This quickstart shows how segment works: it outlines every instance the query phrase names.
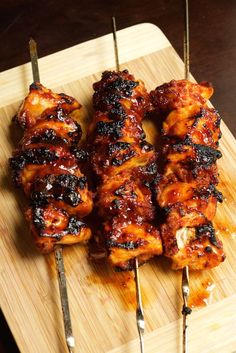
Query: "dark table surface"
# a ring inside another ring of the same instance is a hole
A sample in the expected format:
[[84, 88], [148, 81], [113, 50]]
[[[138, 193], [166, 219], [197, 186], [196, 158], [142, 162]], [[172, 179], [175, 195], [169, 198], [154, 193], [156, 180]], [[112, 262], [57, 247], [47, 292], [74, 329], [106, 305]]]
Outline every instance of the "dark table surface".
[[[0, 7], [0, 38], [1, 42], [0, 71], [5, 70], [29, 61], [27, 48], [29, 37], [34, 37], [39, 45], [39, 53], [41, 57], [111, 32], [110, 21], [111, 15], [116, 15], [117, 29], [121, 29], [138, 23], [147, 22], [156, 24], [166, 35], [181, 57], [183, 52], [183, 35], [184, 21], [183, 0], [148, 0], [144, 1], [134, 0], [119, 1], [73, 0], [42, 0], [38, 1], [30, 0], [1, 0]], [[232, 132], [236, 136], [236, 48], [236, 0], [189, 0], [190, 14], [190, 36], [191, 72], [198, 81], [206, 80], [212, 82], [215, 89], [215, 93], [212, 102], [219, 111], [222, 117]], [[11, 353], [18, 352], [3, 316], [0, 314], [0, 353]]]

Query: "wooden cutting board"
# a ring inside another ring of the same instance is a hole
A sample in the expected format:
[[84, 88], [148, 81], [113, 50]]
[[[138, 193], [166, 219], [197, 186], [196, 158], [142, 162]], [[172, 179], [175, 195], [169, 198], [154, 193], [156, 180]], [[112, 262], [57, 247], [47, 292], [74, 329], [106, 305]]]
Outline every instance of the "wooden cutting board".
[[[11, 126], [11, 118], [16, 112], [20, 102], [28, 91], [28, 86], [32, 80], [30, 63], [4, 72], [0, 76], [0, 160], [1, 166], [0, 233], [0, 275], [1, 279], [0, 304], [21, 352], [26, 353], [61, 353], [66, 351], [57, 279], [53, 255], [43, 256], [37, 253], [31, 240], [27, 225], [24, 219], [24, 198], [20, 192], [16, 192], [11, 185], [8, 167], [8, 159], [18, 139], [16, 128]], [[65, 247], [64, 254], [70, 304], [74, 333], [76, 341], [76, 352], [85, 353], [129, 353], [140, 352], [135, 317], [135, 291], [132, 273], [116, 273], [106, 264], [93, 264], [88, 260], [86, 246]], [[215, 222], [217, 230], [224, 243], [227, 259], [222, 265], [215, 269], [201, 273], [191, 274], [192, 302], [200, 301], [209, 303], [205, 308], [196, 308], [189, 318], [189, 353], [231, 353], [236, 351], [236, 273], [236, 222], [235, 217], [236, 201], [236, 141], [226, 126], [222, 124], [223, 137], [221, 141], [222, 159], [218, 162], [221, 178], [219, 189], [224, 193], [225, 199], [224, 205], [219, 205]], [[162, 353], [181, 352], [181, 272], [170, 271], [169, 262], [165, 259], [160, 257], [154, 259], [140, 269], [141, 285], [146, 320], [145, 339], [146, 353]], [[84, 129], [92, 113], [91, 100], [93, 82], [99, 79], [102, 70], [114, 67], [112, 35], [107, 35], [40, 59], [39, 63], [42, 83], [59, 92], [64, 92], [77, 98], [84, 107], [82, 121]], [[152, 24], [140, 24], [118, 32], [120, 59], [123, 68], [127, 68], [138, 78], [144, 80], [149, 91], [165, 81], [183, 78], [183, 64], [164, 34]], [[145, 128], [151, 141], [157, 135], [152, 123], [146, 121]], [[208, 290], [211, 296], [206, 299]]]

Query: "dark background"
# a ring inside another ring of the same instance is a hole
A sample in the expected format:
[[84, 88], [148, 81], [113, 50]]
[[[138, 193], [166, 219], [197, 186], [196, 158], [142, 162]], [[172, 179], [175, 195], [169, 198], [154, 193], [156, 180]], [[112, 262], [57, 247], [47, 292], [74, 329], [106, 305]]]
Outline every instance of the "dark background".
[[[182, 0], [144, 0], [108, 1], [84, 0], [78, 1], [74, 0], [37, 0], [0, 0], [0, 41], [1, 45], [0, 64], [0, 72], [29, 61], [28, 46], [29, 36], [35, 38], [38, 43], [40, 57], [41, 57], [111, 32], [111, 16], [116, 15], [117, 29], [121, 29], [138, 23], [149, 22], [156, 24], [166, 35], [181, 57], [183, 52], [183, 45], [184, 13]], [[189, 0], [190, 18], [190, 58], [191, 72], [199, 82], [205, 80], [212, 82], [215, 88], [215, 93], [212, 101], [231, 131], [236, 135], [236, 36], [236, 0]], [[11, 353], [18, 352], [2, 315], [0, 315], [0, 353]]]

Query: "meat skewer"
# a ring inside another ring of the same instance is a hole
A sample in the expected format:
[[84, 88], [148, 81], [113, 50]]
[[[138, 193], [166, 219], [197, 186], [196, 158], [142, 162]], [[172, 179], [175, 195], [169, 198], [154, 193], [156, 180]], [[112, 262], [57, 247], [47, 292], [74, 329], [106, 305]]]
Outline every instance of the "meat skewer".
[[189, 288], [189, 270], [201, 270], [214, 267], [220, 264], [225, 258], [221, 241], [217, 239], [212, 222], [216, 211], [217, 201], [222, 202], [222, 195], [216, 188], [218, 181], [218, 173], [215, 161], [222, 156], [217, 149], [220, 136], [220, 118], [216, 110], [207, 107], [207, 101], [213, 93], [213, 88], [207, 83], [196, 84], [188, 81], [189, 73], [189, 41], [188, 0], [185, 0], [185, 38], [184, 42], [185, 74], [185, 80], [173, 81], [162, 85], [151, 92], [151, 100], [159, 116], [164, 120], [162, 132], [164, 144], [163, 148], [165, 163], [162, 179], [157, 186], [157, 201], [159, 205], [166, 213], [165, 222], [161, 227], [161, 232], [164, 250], [164, 254], [172, 260], [172, 268], [177, 269], [182, 269], [183, 321], [183, 353], [188, 353], [188, 342], [187, 338], [188, 328], [187, 316], [192, 312], [188, 306]]
[[[139, 267], [138, 259], [136, 256], [134, 259], [135, 262], [134, 267], [134, 275], [136, 291], [136, 321], [139, 335], [140, 343], [140, 347], [141, 353], [144, 353], [144, 338], [143, 338], [145, 327], [145, 322], [142, 301], [140, 284]], [[118, 72], [120, 71], [119, 58], [118, 49], [118, 45], [116, 31], [116, 20], [114, 16], [113, 15], [112, 19], [113, 39], [115, 56], [116, 66], [116, 71]]]
[[48, 253], [54, 251], [57, 270], [66, 341], [69, 353], [74, 353], [75, 343], [72, 328], [67, 291], [62, 245], [69, 245], [88, 240], [91, 235], [91, 230], [79, 219], [92, 211], [92, 199], [91, 194], [88, 190], [86, 179], [80, 171], [79, 166], [81, 160], [85, 157], [85, 153], [77, 148], [81, 135], [81, 127], [72, 117], [71, 113], [77, 110], [82, 106], [73, 98], [62, 94], [56, 94], [42, 86], [39, 82], [39, 75], [36, 43], [32, 38], [29, 43], [34, 83], [30, 87], [30, 92], [23, 102], [14, 120], [24, 129], [24, 135], [19, 149], [14, 152], [10, 164], [13, 174], [13, 179], [16, 186], [23, 188], [24, 192], [30, 201], [30, 206], [26, 212], [26, 216], [30, 223], [31, 231], [35, 239], [38, 250], [42, 253]]
[[[183, 304], [183, 308], [182, 310], [183, 320], [182, 347], [183, 353], [188, 353], [188, 315], [191, 314], [191, 310], [188, 306], [188, 299], [190, 294], [189, 281], [189, 270], [188, 266], [185, 266], [182, 271], [182, 290]], [[184, 0], [184, 10], [185, 17], [184, 15], [185, 20], [184, 37], [184, 52], [185, 80], [189, 80], [190, 65], [189, 44], [189, 15], [188, 0]]]
[[[149, 223], [155, 216], [155, 210], [152, 198], [151, 183], [156, 179], [156, 153], [151, 145], [144, 140], [145, 136], [141, 123], [147, 108], [150, 103], [148, 94], [142, 82], [135, 80], [128, 70], [120, 71], [118, 66], [118, 71], [104, 71], [101, 80], [93, 85], [94, 91], [93, 102], [95, 113], [88, 130], [88, 136], [91, 147], [91, 165], [97, 177], [97, 198], [95, 204], [99, 214], [103, 221], [103, 230], [100, 235], [100, 240], [106, 249], [109, 263], [119, 270], [134, 270], [136, 287], [137, 303], [136, 317], [140, 340], [140, 350], [144, 352], [143, 336], [144, 328], [144, 321], [140, 290], [138, 266], [153, 256], [162, 253], [162, 245], [158, 230]], [[113, 17], [113, 31], [115, 32], [115, 22]]]

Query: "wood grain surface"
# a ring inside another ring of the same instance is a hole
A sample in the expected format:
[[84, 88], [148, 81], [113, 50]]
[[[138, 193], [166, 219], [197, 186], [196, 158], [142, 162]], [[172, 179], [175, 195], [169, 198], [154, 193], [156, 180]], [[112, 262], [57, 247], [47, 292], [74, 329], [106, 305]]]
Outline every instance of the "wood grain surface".
[[[1, 199], [0, 276], [1, 281], [0, 304], [21, 352], [26, 353], [61, 353], [66, 351], [55, 265], [53, 255], [42, 256], [36, 252], [23, 216], [25, 204], [24, 198], [20, 192], [16, 192], [11, 185], [8, 168], [8, 159], [19, 137], [18, 131], [11, 124], [11, 118], [16, 112], [20, 102], [26, 93], [30, 78], [29, 65], [24, 65], [0, 74], [1, 102], [0, 113], [1, 117], [0, 124]], [[75, 352], [88, 353], [133, 353], [139, 351], [135, 318], [135, 291], [132, 273], [115, 273], [107, 264], [93, 264], [88, 259], [86, 246], [65, 247], [64, 254], [72, 319], [77, 348]], [[219, 205], [215, 222], [217, 230], [224, 243], [227, 259], [221, 266], [210, 271], [191, 274], [191, 292], [193, 296], [201, 292], [203, 284], [208, 283], [212, 289], [207, 308], [194, 310], [190, 318], [190, 330], [189, 335], [190, 353], [231, 353], [236, 350], [236, 337], [234, 333], [236, 322], [235, 306], [236, 302], [236, 282], [235, 265], [236, 237], [235, 204], [236, 188], [236, 169], [235, 140], [226, 126], [222, 124], [223, 137], [221, 141], [221, 150], [224, 157], [218, 162], [221, 178], [219, 189], [224, 193], [225, 201], [223, 205]], [[164, 353], [181, 352], [181, 272], [170, 271], [168, 260], [160, 257], [152, 260], [140, 269], [146, 324], [145, 344], [147, 353], [156, 352]], [[77, 98], [83, 106], [82, 124], [84, 131], [92, 113], [91, 99], [93, 82], [99, 79], [101, 71], [113, 67], [112, 37], [109, 35], [41, 59], [39, 63], [43, 84], [59, 92], [64, 92]], [[118, 32], [118, 36], [122, 68], [128, 68], [136, 77], [144, 80], [149, 91], [167, 80], [183, 78], [183, 63], [161, 31], [155, 26], [148, 24], [142, 24]], [[151, 143], [156, 137], [155, 123], [145, 121], [145, 128]], [[140, 45], [140, 37], [145, 45]]]

